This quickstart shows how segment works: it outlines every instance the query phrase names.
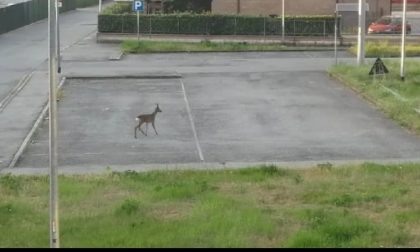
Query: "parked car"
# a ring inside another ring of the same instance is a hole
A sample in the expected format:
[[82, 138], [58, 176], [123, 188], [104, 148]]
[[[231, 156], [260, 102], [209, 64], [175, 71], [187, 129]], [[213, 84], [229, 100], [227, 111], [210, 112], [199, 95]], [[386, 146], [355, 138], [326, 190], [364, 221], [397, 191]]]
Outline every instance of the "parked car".
[[[381, 18], [369, 25], [368, 30], [368, 34], [401, 34], [402, 32], [402, 18], [398, 16], [383, 16]], [[407, 23], [406, 26], [406, 30], [407, 34], [411, 34], [411, 25]]]

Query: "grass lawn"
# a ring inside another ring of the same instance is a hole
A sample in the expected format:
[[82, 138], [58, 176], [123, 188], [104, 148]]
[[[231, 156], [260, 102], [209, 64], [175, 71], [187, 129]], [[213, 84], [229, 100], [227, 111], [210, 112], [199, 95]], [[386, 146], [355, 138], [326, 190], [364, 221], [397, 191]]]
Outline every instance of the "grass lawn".
[[[170, 52], [233, 52], [256, 51], [279, 51], [302, 50], [310, 48], [308, 47], [292, 47], [283, 45], [279, 43], [265, 43], [267, 44], [259, 43], [233, 42], [226, 42], [222, 43], [206, 41], [198, 42], [183, 42], [161, 41], [148, 41], [126, 40], [121, 45], [122, 51], [125, 53], [147, 53]], [[310, 47], [311, 50], [325, 50], [325, 47]]]
[[[400, 57], [401, 55], [401, 45], [399, 44], [391, 44], [387, 42], [367, 42], [365, 46], [365, 53], [366, 57]], [[407, 43], [406, 46], [406, 56], [410, 57], [419, 56], [420, 56], [420, 44], [411, 44]], [[352, 54], [357, 55], [357, 45], [353, 46], [348, 50], [352, 53]]]
[[385, 79], [377, 76], [376, 81], [368, 74], [372, 65], [357, 66], [342, 64], [334, 66], [329, 70], [330, 74], [348, 85], [373, 103], [383, 111], [391, 118], [399, 122], [402, 126], [407, 128], [420, 135], [420, 61], [410, 60], [406, 60], [405, 82], [400, 81], [400, 63], [398, 60], [390, 59], [383, 61], [390, 72]]
[[[308, 169], [293, 170], [267, 166], [236, 170], [208, 171], [161, 171], [142, 173], [130, 172], [120, 173], [110, 172], [100, 175], [59, 176], [60, 224], [61, 247], [382, 247], [420, 247], [420, 164], [388, 165], [369, 164], [335, 167], [327, 163]], [[48, 199], [49, 181], [47, 176], [22, 176], [0, 175], [0, 247], [49, 247], [49, 220]]]

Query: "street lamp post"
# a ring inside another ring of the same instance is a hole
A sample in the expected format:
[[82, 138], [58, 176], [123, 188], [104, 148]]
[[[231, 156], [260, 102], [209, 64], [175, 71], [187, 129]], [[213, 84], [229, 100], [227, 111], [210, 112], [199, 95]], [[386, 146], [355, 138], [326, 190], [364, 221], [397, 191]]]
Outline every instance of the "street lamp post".
[[58, 181], [57, 170], [57, 126], [57, 104], [56, 95], [58, 79], [57, 66], [58, 59], [57, 56], [57, 38], [56, 34], [57, 24], [57, 0], [49, 0], [48, 10], [49, 14], [49, 28], [48, 32], [49, 40], [49, 154], [50, 188], [50, 248], [59, 248], [59, 229], [58, 206], [58, 186], [57, 179]]

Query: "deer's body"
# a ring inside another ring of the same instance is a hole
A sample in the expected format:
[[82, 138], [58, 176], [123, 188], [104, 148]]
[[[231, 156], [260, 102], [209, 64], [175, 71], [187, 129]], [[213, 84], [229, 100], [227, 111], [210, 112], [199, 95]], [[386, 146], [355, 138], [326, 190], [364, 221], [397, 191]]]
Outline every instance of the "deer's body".
[[[139, 129], [143, 135], [147, 136], [147, 132], [148, 124], [151, 123], [154, 129], [157, 136], [158, 134], [155, 127], [155, 121], [156, 115], [158, 112], [162, 112], [160, 109], [158, 103], [157, 105], [154, 112], [151, 114], [143, 114], [136, 117], [136, 120], [140, 122], [139, 123], [135, 128], [134, 131], [135, 135], [134, 133], [135, 138], [137, 138], [136, 132], [137, 134], [137, 129]], [[146, 133], [141, 129], [141, 125], [144, 123], [146, 123]]]

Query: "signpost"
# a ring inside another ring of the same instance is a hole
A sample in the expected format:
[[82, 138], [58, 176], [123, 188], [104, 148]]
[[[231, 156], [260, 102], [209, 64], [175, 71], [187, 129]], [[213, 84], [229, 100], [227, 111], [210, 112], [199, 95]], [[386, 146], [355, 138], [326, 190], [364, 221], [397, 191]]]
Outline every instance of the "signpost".
[[133, 11], [137, 12], [137, 36], [139, 42], [139, 13], [144, 11], [144, 5], [143, 1], [139, 0], [134, 0], [133, 3]]

